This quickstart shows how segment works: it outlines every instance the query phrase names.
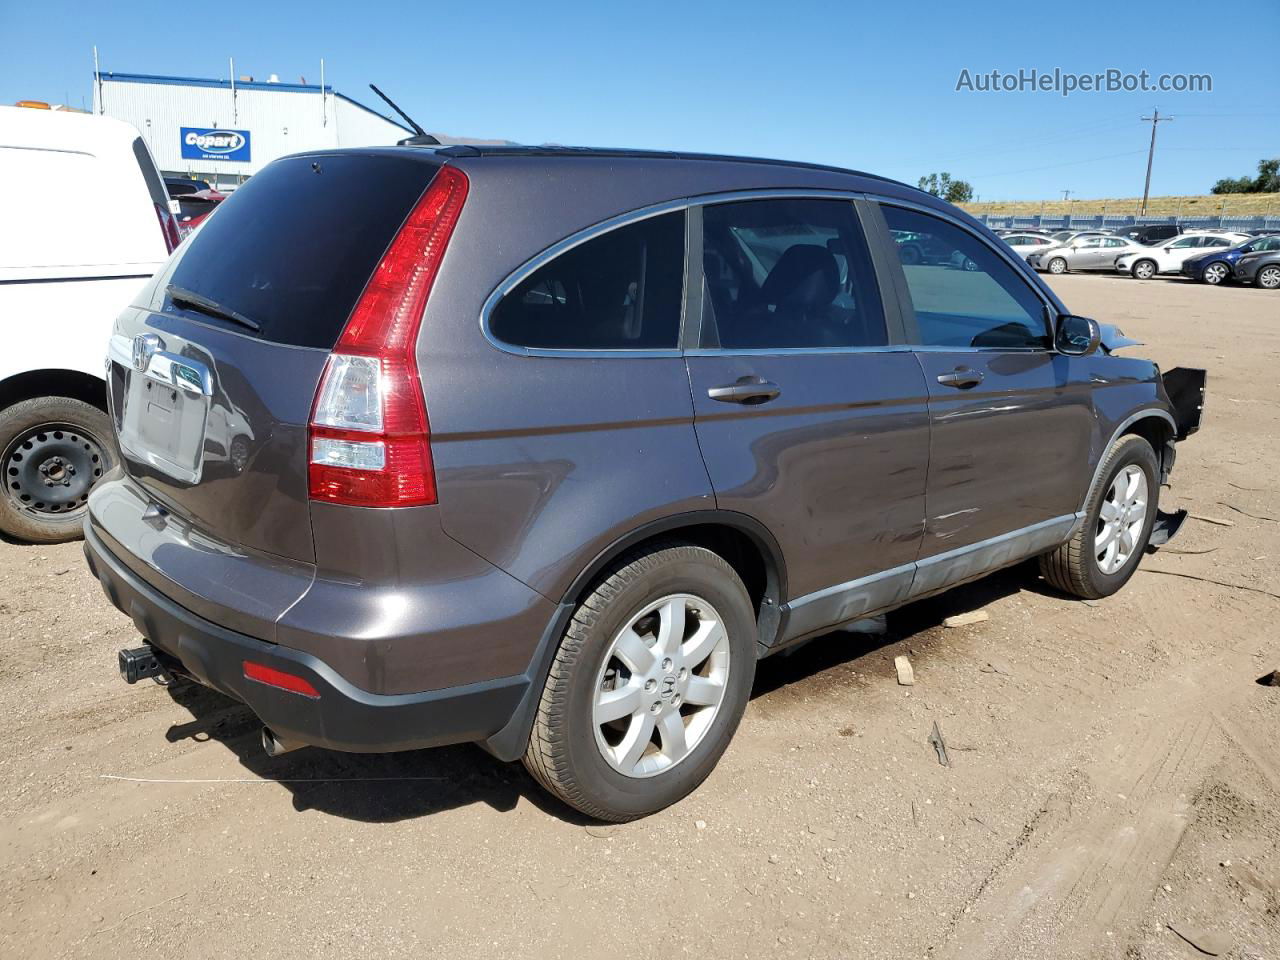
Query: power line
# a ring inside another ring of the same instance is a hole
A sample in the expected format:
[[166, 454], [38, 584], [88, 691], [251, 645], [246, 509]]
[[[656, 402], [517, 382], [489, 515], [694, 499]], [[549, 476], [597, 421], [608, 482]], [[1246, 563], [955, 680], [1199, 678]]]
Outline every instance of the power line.
[[975, 180], [1020, 174], [1096, 162], [1141, 154], [1142, 150], [1134, 150], [1121, 153], [1058, 163], [1029, 168], [976, 175], [972, 175], [970, 179]]

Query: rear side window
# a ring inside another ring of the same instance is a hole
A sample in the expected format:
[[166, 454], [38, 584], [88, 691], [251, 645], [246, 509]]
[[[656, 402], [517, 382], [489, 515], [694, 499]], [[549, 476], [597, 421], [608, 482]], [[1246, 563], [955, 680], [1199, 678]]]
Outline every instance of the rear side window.
[[677, 211], [638, 221], [586, 240], [544, 264], [504, 296], [489, 317], [489, 331], [502, 342], [518, 346], [543, 349], [635, 350], [676, 349], [682, 312], [685, 253], [685, 212]]
[[743, 200], [704, 208], [703, 264], [705, 289], [701, 347], [727, 349], [810, 349], [879, 346], [887, 344], [885, 321], [866, 245], [852, 205], [849, 201], [813, 199]]
[[1019, 349], [1048, 347], [1049, 341], [1043, 302], [1013, 268], [973, 234], [937, 217], [885, 204], [882, 209], [897, 246], [914, 311], [921, 345], [941, 347]]
[[[334, 346], [359, 296], [395, 234], [434, 175], [437, 166], [410, 158], [341, 155], [289, 158], [276, 161], [247, 181], [219, 206], [223, 207], [180, 247], [168, 282], [201, 295], [262, 325], [260, 338], [283, 344], [328, 349]], [[217, 324], [223, 322], [200, 315], [202, 321]]]

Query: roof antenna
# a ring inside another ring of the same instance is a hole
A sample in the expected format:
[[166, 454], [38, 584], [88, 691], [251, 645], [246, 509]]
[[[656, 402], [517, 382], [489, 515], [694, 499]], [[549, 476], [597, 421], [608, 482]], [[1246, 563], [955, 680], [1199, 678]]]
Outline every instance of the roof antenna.
[[415, 136], [398, 141], [398, 145], [439, 145], [440, 140], [429, 134], [374, 84], [370, 83], [370, 88], [398, 114], [402, 117], [415, 132]]

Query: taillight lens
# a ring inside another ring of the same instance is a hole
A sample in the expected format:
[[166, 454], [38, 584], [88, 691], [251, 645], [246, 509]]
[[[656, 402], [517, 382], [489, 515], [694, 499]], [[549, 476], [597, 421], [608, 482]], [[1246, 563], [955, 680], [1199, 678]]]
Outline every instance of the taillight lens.
[[157, 202], [154, 206], [168, 253], [172, 253], [180, 243], [182, 238], [179, 232], [176, 219], [168, 209]]
[[317, 392], [310, 423], [309, 486], [312, 499], [358, 506], [387, 507], [435, 504], [436, 487], [429, 442], [430, 432], [415, 354], [418, 333], [430, 291], [467, 194], [468, 178], [454, 167], [441, 167], [374, 271], [328, 361]]

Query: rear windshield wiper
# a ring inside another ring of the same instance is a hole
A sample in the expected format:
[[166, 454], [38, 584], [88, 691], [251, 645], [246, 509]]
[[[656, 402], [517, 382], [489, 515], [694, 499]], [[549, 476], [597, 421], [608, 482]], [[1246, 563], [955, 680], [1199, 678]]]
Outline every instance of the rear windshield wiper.
[[215, 301], [195, 292], [170, 283], [165, 290], [173, 302], [185, 305], [207, 315], [237, 323], [256, 332], [262, 331], [260, 323], [238, 312], [219, 304]]

